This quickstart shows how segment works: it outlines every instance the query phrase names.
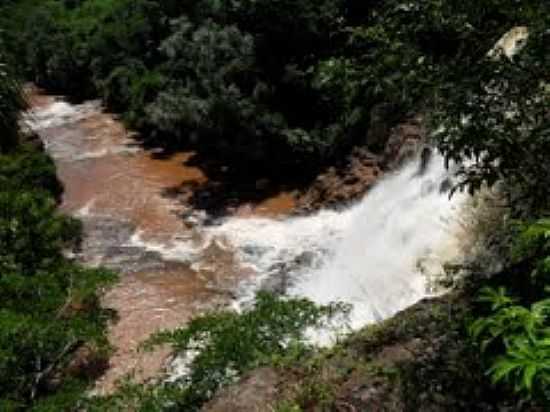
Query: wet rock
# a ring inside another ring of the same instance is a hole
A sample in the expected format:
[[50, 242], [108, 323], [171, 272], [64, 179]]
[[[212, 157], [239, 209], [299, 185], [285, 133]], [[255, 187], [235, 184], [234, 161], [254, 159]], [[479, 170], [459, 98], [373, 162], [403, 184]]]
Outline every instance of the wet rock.
[[303, 195], [298, 198], [297, 204], [299, 209], [303, 211], [310, 211], [319, 209], [325, 207], [334, 207], [360, 199], [369, 188], [373, 186], [375, 182], [382, 173], [379, 165], [381, 160], [375, 155], [369, 152], [365, 149], [358, 148], [349, 156], [344, 166], [340, 168], [330, 167], [326, 172], [319, 176], [310, 188]]
[[524, 26], [516, 26], [504, 34], [495, 45], [488, 53], [488, 57], [497, 60], [503, 55], [512, 60], [514, 56], [525, 47], [529, 34], [529, 28]]
[[255, 371], [246, 376], [236, 385], [223, 390], [211, 401], [202, 408], [203, 412], [227, 412], [231, 411], [248, 412], [260, 412], [274, 410], [273, 406], [277, 397], [278, 391], [279, 376], [272, 368], [262, 368]]
[[191, 208], [185, 215], [181, 215], [187, 228], [191, 229], [196, 227], [202, 225], [207, 218], [206, 214], [202, 212], [193, 211]]
[[416, 155], [423, 145], [426, 140], [427, 133], [423, 119], [420, 115], [403, 122], [392, 129], [383, 154], [382, 168], [386, 170], [395, 170]]
[[165, 262], [161, 254], [155, 251], [147, 250], [144, 246], [132, 244], [132, 238], [136, 229], [128, 222], [109, 217], [93, 216], [82, 217], [84, 235], [78, 253], [74, 256], [83, 263], [94, 266], [102, 266], [124, 274], [147, 270], [160, 269], [164, 267]]
[[309, 267], [313, 265], [315, 257], [315, 253], [308, 251], [302, 253], [296, 257], [293, 261], [294, 269], [300, 268], [303, 267]]
[[151, 251], [136, 247], [114, 247], [108, 249], [103, 257], [102, 264], [104, 267], [124, 273], [129, 273], [159, 269], [163, 269], [165, 262], [161, 254], [157, 252]]
[[441, 182], [440, 187], [439, 189], [440, 193], [446, 193], [450, 191], [453, 187], [454, 186], [452, 180], [449, 178], [448, 178]]
[[370, 116], [370, 122], [366, 140], [367, 147], [376, 152], [383, 151], [386, 145], [392, 125], [392, 119], [395, 109], [393, 105], [389, 103], [383, 103], [376, 105], [371, 109]]
[[276, 295], [285, 295], [286, 292], [289, 286], [289, 275], [285, 264], [281, 264], [274, 267], [275, 274], [271, 275], [265, 280], [262, 283], [260, 290], [272, 293]]
[[270, 270], [270, 274], [266, 280], [264, 280], [261, 286], [261, 290], [267, 291], [279, 295], [284, 295], [292, 285], [292, 274], [303, 268], [314, 266], [315, 258], [315, 254], [312, 252], [304, 252], [299, 255], [289, 262], [280, 263], [274, 266]]
[[297, 214], [307, 213], [327, 207], [335, 208], [345, 206], [362, 198], [367, 191], [371, 189], [379, 178], [387, 171], [395, 170], [412, 158], [424, 147], [420, 173], [425, 169], [431, 156], [431, 151], [424, 146], [426, 138], [426, 130], [423, 124], [423, 118], [419, 116], [409, 119], [392, 128], [386, 123], [377, 124], [377, 120], [387, 117], [388, 113], [384, 114], [384, 110], [391, 110], [380, 107], [374, 111], [372, 121], [368, 147], [371, 148], [377, 145], [384, 145], [377, 155], [366, 148], [355, 148], [345, 161], [340, 165], [331, 167], [317, 177], [313, 184], [302, 195], [298, 196], [297, 205]]
[[37, 133], [32, 132], [27, 134], [23, 136], [24, 143], [28, 144], [29, 145], [34, 149], [40, 151], [44, 151], [45, 147], [44, 143], [40, 137]]
[[425, 172], [429, 164], [432, 157], [432, 150], [430, 147], [426, 147], [421, 151], [420, 160], [420, 164], [418, 174], [422, 176]]
[[79, 348], [75, 353], [73, 358], [67, 367], [65, 372], [69, 376], [77, 378], [84, 378], [91, 381], [97, 379], [106, 371], [109, 366], [109, 357], [86, 345]]

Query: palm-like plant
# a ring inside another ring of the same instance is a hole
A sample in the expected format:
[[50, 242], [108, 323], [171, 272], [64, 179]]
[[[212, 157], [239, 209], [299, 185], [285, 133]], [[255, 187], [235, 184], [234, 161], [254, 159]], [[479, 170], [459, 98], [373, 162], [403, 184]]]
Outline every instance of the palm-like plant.
[[517, 337], [508, 342], [505, 355], [496, 358], [488, 372], [494, 383], [503, 381], [513, 385], [516, 391], [524, 393], [530, 396], [533, 392], [537, 392], [543, 396], [547, 397], [550, 393], [544, 393], [550, 386], [550, 328], [546, 328], [540, 333], [532, 338], [525, 338]]
[[490, 357], [490, 366], [487, 372], [494, 384], [504, 382], [514, 387], [516, 391], [528, 397], [540, 397], [546, 400], [550, 399], [548, 391], [550, 387], [550, 299], [545, 299], [534, 303], [529, 307], [521, 306], [513, 299], [508, 296], [504, 288], [494, 289], [486, 288], [482, 291], [480, 300], [490, 304], [492, 312], [489, 316], [480, 318], [474, 321], [470, 328], [470, 334], [481, 346], [482, 351]]

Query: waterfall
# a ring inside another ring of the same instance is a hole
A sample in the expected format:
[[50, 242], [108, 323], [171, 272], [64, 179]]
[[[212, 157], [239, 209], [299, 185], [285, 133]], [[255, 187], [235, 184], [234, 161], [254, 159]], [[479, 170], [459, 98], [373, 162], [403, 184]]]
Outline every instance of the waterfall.
[[[144, 236], [140, 227], [127, 227], [125, 220], [113, 231], [113, 220], [102, 220], [118, 208], [102, 210], [95, 206], [96, 200], [112, 196], [111, 191], [103, 192], [100, 185], [74, 214], [99, 223], [93, 226], [87, 237], [106, 247], [87, 250], [99, 263], [122, 262], [128, 267], [133, 267], [142, 255], [137, 251], [156, 256], [156, 260], [185, 263], [200, 277], [203, 271], [215, 272], [218, 279], [230, 278], [230, 272], [238, 270], [255, 275], [242, 277], [235, 306], [239, 307], [250, 302], [259, 289], [265, 288], [290, 295], [306, 297], [318, 303], [342, 302], [351, 304], [350, 327], [355, 328], [384, 319], [432, 294], [433, 280], [443, 273], [443, 264], [459, 257], [465, 229], [461, 223], [461, 209], [466, 196], [459, 193], [451, 198], [445, 189], [452, 174], [445, 168], [442, 156], [435, 154], [421, 166], [418, 158], [392, 174], [388, 174], [360, 201], [344, 210], [323, 210], [309, 216], [280, 219], [230, 217], [217, 226], [204, 226], [204, 217], [195, 213], [187, 220], [197, 229], [185, 231], [181, 226], [160, 227], [173, 235], [170, 241], [150, 239]], [[104, 168], [120, 155], [125, 154], [114, 171], [114, 177], [135, 176], [131, 183], [118, 187], [122, 193], [132, 200], [139, 192], [130, 189], [143, 183], [142, 163], [131, 163], [132, 155], [142, 155], [144, 163], [151, 160], [124, 134], [112, 133], [110, 119], [101, 120], [106, 128], [93, 133], [76, 124], [99, 113], [99, 102], [89, 102], [76, 106], [63, 102], [54, 102], [49, 106], [28, 115], [26, 119], [31, 128], [40, 131], [48, 149], [69, 179], [69, 189], [83, 183], [89, 167], [97, 163], [93, 170]], [[177, 208], [156, 191], [156, 185], [146, 197], [157, 199], [155, 209], [170, 217]], [[224, 249], [237, 256], [238, 267], [224, 267], [218, 251]], [[137, 203], [124, 201], [130, 209]], [[179, 220], [165, 219], [171, 224]]]
[[445, 168], [442, 156], [435, 155], [422, 171], [418, 161], [411, 162], [400, 170], [383, 178], [360, 202], [342, 211], [321, 211], [312, 216], [278, 220], [254, 218], [230, 219], [218, 227], [211, 229], [212, 234], [223, 237], [230, 247], [236, 250], [243, 264], [251, 266], [261, 275], [255, 288], [249, 285], [249, 293], [241, 300], [245, 302], [259, 286], [270, 278], [283, 276], [287, 295], [306, 297], [321, 304], [337, 301], [353, 305], [350, 320], [351, 327], [356, 328], [389, 317], [432, 293], [431, 280], [444, 272], [443, 265], [449, 260], [458, 257], [463, 228], [460, 222], [460, 210], [466, 195], [457, 194], [451, 198], [445, 189], [452, 174]]

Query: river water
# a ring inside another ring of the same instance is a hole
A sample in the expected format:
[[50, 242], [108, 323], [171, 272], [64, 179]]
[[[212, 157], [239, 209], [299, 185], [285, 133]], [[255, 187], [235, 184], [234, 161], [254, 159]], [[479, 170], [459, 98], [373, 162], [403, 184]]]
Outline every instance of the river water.
[[[161, 157], [153, 150], [145, 150], [139, 146], [128, 131], [111, 114], [103, 113], [98, 101], [74, 105], [52, 96], [35, 93], [31, 96], [32, 109], [27, 118], [30, 127], [38, 132], [55, 161], [60, 179], [64, 185], [62, 210], [81, 219], [84, 224], [84, 241], [78, 259], [85, 264], [93, 266], [102, 265], [122, 273], [120, 284], [107, 294], [104, 304], [117, 310], [119, 321], [110, 329], [110, 339], [116, 350], [111, 360], [111, 368], [98, 384], [99, 390], [111, 390], [116, 380], [135, 370], [138, 381], [156, 375], [166, 360], [168, 351], [158, 351], [152, 354], [137, 352], [138, 345], [155, 331], [182, 325], [192, 316], [204, 310], [226, 305], [233, 301], [243, 280], [253, 275], [253, 271], [241, 268], [234, 254], [217, 242], [204, 238], [200, 230], [205, 213], [195, 211], [179, 199], [169, 195], [170, 190], [183, 184], [198, 185], [205, 183], [207, 178], [198, 167], [186, 165], [195, 154], [190, 152]], [[254, 206], [242, 208], [244, 214], [274, 216], [285, 213], [292, 207], [292, 197], [283, 193]]]
[[445, 261], [459, 258], [462, 243], [467, 234], [459, 216], [465, 197], [457, 195], [450, 200], [442, 185], [450, 176], [437, 155], [421, 174], [417, 162], [412, 162], [396, 173], [388, 175], [361, 201], [346, 210], [336, 211], [325, 210], [306, 217], [289, 217], [294, 203], [290, 194], [280, 193], [255, 204], [235, 209], [233, 215], [212, 224], [205, 212], [197, 210], [183, 197], [170, 195], [177, 186], [198, 187], [208, 182], [208, 177], [192, 160], [196, 153], [189, 152], [167, 155], [142, 148], [114, 116], [103, 112], [97, 101], [74, 105], [55, 97], [36, 93], [31, 97], [32, 109], [27, 118], [30, 127], [38, 132], [56, 163], [59, 176], [65, 187], [62, 210], [83, 220], [84, 242], [77, 258], [86, 265], [108, 267], [121, 272], [121, 282], [105, 296], [104, 304], [117, 310], [120, 319], [110, 327], [110, 340], [115, 349], [110, 368], [97, 385], [98, 392], [110, 392], [117, 380], [132, 372], [138, 381], [157, 376], [166, 363], [170, 353], [165, 349], [152, 353], [137, 352], [138, 345], [155, 331], [179, 326], [201, 311], [231, 305], [239, 307], [248, 303], [260, 287], [289, 295], [306, 296], [320, 303], [342, 301], [353, 305], [349, 325], [354, 328], [386, 318], [432, 293], [432, 280], [442, 273]]

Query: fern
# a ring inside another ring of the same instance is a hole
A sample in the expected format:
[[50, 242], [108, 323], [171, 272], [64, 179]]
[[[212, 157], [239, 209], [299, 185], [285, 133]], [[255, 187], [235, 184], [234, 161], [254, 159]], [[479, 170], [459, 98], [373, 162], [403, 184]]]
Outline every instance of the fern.
[[513, 387], [515, 391], [527, 398], [538, 397], [549, 400], [550, 374], [550, 298], [535, 302], [529, 307], [522, 306], [516, 303], [515, 299], [509, 296], [505, 288], [501, 287], [497, 289], [485, 288], [480, 292], [480, 301], [489, 305], [492, 313], [488, 316], [476, 319], [469, 327], [470, 335], [480, 346], [482, 352], [488, 356], [489, 366], [487, 372], [494, 384], [504, 383]]
[[484, 287], [486, 288], [481, 289], [479, 298], [478, 300], [483, 303], [487, 303], [491, 304], [491, 310], [497, 310], [515, 303], [515, 299], [511, 298], [508, 294], [505, 287], [499, 287], [498, 289], [494, 289], [489, 287]]
[[521, 393], [526, 394], [529, 398], [538, 387], [540, 391], [550, 386], [550, 329], [546, 329], [545, 336], [540, 339], [513, 339], [507, 347], [506, 354], [496, 359], [488, 372], [491, 376], [493, 383], [497, 383], [504, 381], [514, 386], [515, 391]]

